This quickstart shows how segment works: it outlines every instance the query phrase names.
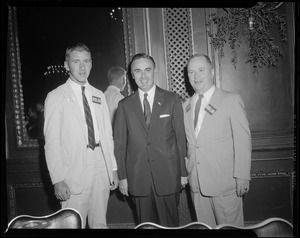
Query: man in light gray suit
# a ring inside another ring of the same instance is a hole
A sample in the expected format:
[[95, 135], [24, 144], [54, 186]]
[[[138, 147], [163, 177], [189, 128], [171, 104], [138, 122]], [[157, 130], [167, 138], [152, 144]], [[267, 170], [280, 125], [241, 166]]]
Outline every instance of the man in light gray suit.
[[213, 81], [214, 70], [211, 62], [208, 56], [200, 54], [196, 54], [189, 59], [187, 66], [188, 77], [191, 84], [195, 91], [195, 94], [183, 104], [185, 128], [187, 140], [187, 155], [186, 164], [189, 175], [188, 179], [191, 190], [191, 195], [195, 208], [198, 221], [205, 223], [213, 228], [220, 224], [230, 224], [243, 227], [244, 223], [242, 197], [245, 193], [249, 192], [250, 171], [251, 163], [251, 136], [243, 102], [240, 96], [237, 94], [222, 90], [214, 86]]

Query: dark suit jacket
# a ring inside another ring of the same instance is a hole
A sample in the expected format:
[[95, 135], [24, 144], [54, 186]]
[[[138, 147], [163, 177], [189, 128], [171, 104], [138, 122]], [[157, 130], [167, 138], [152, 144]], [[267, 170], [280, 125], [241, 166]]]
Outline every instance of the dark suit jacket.
[[157, 195], [166, 195], [173, 194], [180, 191], [181, 187], [181, 176], [186, 177], [187, 173], [185, 165], [186, 147], [182, 105], [179, 95], [162, 89], [156, 86], [156, 90], [152, 109], [151, 122], [149, 130], [147, 129], [139, 96], [138, 91], [126, 98], [120, 101], [117, 109], [114, 130], [115, 154], [118, 166], [119, 180], [127, 178], [129, 193], [134, 196], [147, 196], [150, 191], [150, 187], [152, 175]]

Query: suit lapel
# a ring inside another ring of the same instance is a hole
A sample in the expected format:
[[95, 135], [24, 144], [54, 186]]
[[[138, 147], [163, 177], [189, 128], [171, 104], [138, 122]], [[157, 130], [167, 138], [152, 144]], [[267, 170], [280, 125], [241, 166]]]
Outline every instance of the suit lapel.
[[75, 115], [71, 117], [75, 119], [73, 120], [78, 120], [78, 122], [80, 125], [87, 140], [87, 135], [85, 118], [84, 117], [80, 109], [79, 103], [75, 95], [75, 94], [72, 89], [69, 85], [70, 84], [66, 83], [63, 92], [63, 94], [67, 102], [67, 104], [70, 108], [70, 111]]
[[196, 142], [196, 137], [194, 127], [193, 115], [192, 111], [191, 102], [191, 98], [187, 100], [189, 100], [189, 102], [185, 108], [185, 110], [184, 108], [186, 114], [187, 124], [188, 126], [187, 127], [190, 132], [190, 135], [191, 133], [193, 138]]
[[[99, 133], [100, 141], [101, 139], [101, 135], [105, 133], [102, 131], [103, 125], [102, 127], [101, 122], [102, 124], [104, 119], [102, 113], [104, 112], [101, 110], [102, 104], [101, 99], [100, 95], [99, 97], [96, 91], [94, 91], [94, 88], [90, 87], [89, 87], [91, 94], [93, 107], [95, 114], [96, 123], [98, 128]], [[98, 103], [94, 102], [93, 98], [96, 98]]]
[[[217, 112], [219, 107], [219, 106], [221, 102], [221, 93], [220, 89], [216, 87], [210, 100], [209, 104], [213, 106], [216, 110]], [[197, 138], [198, 140], [200, 133], [205, 134], [205, 130], [207, 129], [209, 124], [213, 122], [212, 121], [210, 117], [213, 116], [214, 116], [215, 112], [213, 115], [210, 115], [206, 110], [205, 113], [201, 127]]]
[[150, 129], [150, 131], [153, 126], [151, 125], [156, 125], [157, 122], [156, 122], [159, 118], [160, 113], [162, 106], [164, 102], [164, 94], [157, 85], [156, 87], [156, 91], [155, 92], [154, 99], [153, 103], [151, 116]]

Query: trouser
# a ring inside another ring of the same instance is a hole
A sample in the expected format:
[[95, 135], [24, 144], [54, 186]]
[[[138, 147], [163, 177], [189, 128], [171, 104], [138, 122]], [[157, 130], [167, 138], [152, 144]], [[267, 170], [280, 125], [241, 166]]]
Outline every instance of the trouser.
[[66, 201], [62, 203], [62, 208], [69, 207], [76, 209], [81, 215], [83, 220], [83, 228], [87, 227], [86, 226], [86, 219], [88, 220], [88, 224], [89, 228], [107, 228], [106, 219], [107, 208], [110, 191], [110, 186], [107, 171], [101, 149], [100, 147], [96, 147], [94, 151], [87, 147], [87, 175], [85, 179], [85, 184], [82, 193], [78, 194], [72, 194], [70, 198]]
[[136, 208], [138, 223], [148, 222], [152, 222], [164, 226], [171, 227], [175, 227], [179, 226], [178, 202], [179, 197], [179, 193], [163, 196], [158, 196], [155, 191], [154, 185], [152, 180], [149, 196], [142, 197], [138, 196], [133, 196], [132, 198]]
[[206, 224], [213, 228], [220, 224], [228, 224], [238, 226], [244, 226], [243, 205], [242, 197], [238, 197], [235, 193], [225, 196], [215, 197], [210, 197], [204, 196], [200, 193], [193, 193], [191, 190], [191, 196], [195, 209], [198, 221]]

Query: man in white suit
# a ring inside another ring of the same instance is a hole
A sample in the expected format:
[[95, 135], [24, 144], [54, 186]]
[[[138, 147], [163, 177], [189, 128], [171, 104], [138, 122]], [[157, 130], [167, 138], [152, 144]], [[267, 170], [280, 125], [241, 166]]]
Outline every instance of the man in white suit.
[[195, 91], [195, 94], [183, 104], [185, 126], [187, 141], [187, 155], [186, 164], [189, 175], [188, 178], [192, 199], [196, 212], [198, 221], [205, 223], [213, 228], [220, 224], [230, 224], [243, 227], [244, 223], [242, 197], [245, 193], [249, 192], [250, 171], [251, 163], [251, 136], [243, 102], [240, 96], [237, 94], [222, 90], [214, 86], [213, 81], [214, 70], [211, 62], [208, 56], [201, 54], [196, 54], [189, 59], [187, 66], [188, 77], [191, 84]]
[[[80, 43], [67, 48], [65, 58], [64, 66], [69, 72], [69, 78], [66, 82], [49, 93], [45, 101], [45, 122], [44, 126], [45, 142], [45, 152], [47, 164], [51, 179], [54, 186], [55, 195], [61, 202], [62, 208], [70, 207], [76, 209], [81, 215], [83, 219], [83, 228], [86, 228], [86, 220], [88, 217], [88, 224], [89, 228], [106, 228], [106, 213], [110, 189], [116, 189], [118, 185], [117, 166], [114, 154], [114, 146], [112, 134], [112, 130], [109, 113], [104, 94], [99, 90], [89, 84], [88, 79], [92, 66], [91, 53], [86, 45]], [[86, 107], [89, 107], [89, 124], [86, 114]], [[93, 136], [91, 136], [90, 129], [92, 126]]]

